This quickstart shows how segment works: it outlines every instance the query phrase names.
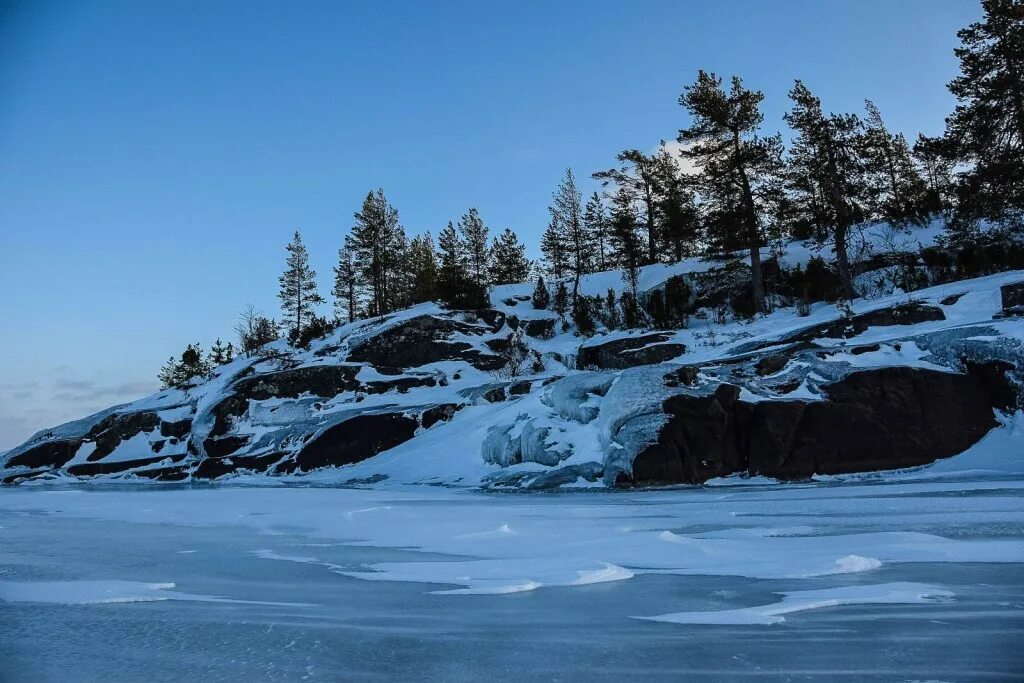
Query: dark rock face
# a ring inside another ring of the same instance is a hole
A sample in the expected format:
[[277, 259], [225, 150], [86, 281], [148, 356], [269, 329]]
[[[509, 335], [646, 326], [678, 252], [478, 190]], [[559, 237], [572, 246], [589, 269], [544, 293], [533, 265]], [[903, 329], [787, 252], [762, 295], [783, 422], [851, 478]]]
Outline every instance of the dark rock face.
[[164, 460], [179, 461], [186, 457], [182, 454], [175, 456], [156, 456], [127, 460], [121, 460], [110, 462], [89, 462], [76, 465], [67, 468], [67, 474], [74, 476], [92, 476], [124, 472], [160, 462]]
[[192, 418], [187, 418], [182, 420], [169, 422], [163, 420], [160, 424], [160, 432], [163, 437], [173, 437], [179, 439], [183, 439], [190, 433], [192, 426]]
[[369, 381], [365, 387], [368, 394], [374, 394], [385, 393], [389, 391], [396, 391], [403, 394], [414, 388], [427, 387], [433, 387], [437, 385], [437, 381], [434, 377], [426, 376], [408, 376], [397, 378], [393, 380]]
[[676, 343], [664, 343], [672, 336], [667, 333], [657, 333], [634, 337], [618, 339], [602, 344], [584, 346], [580, 347], [577, 365], [582, 368], [620, 369], [663, 362], [674, 358], [685, 352], [685, 345]]
[[420, 423], [414, 418], [400, 413], [358, 414], [327, 429], [304, 446], [293, 460], [278, 467], [279, 472], [305, 471], [328, 466], [339, 466], [360, 462], [411, 439]]
[[1019, 282], [1001, 286], [1001, 297], [1003, 312], [1006, 315], [1020, 315], [1024, 314], [1024, 282]]
[[98, 423], [86, 434], [85, 441], [95, 441], [96, 448], [86, 459], [91, 462], [99, 460], [110, 454], [123, 440], [127, 440], [141, 432], [148, 432], [157, 429], [161, 421], [155, 413], [149, 412], [138, 412], [134, 413], [117, 413], [109, 415]]
[[1016, 369], [1014, 365], [1006, 361], [992, 360], [982, 363], [964, 359], [964, 365], [968, 374], [980, 380], [992, 397], [994, 407], [1002, 411], [1011, 412], [1022, 406], [1019, 387], [1010, 376]]
[[517, 396], [529, 394], [532, 387], [532, 382], [528, 380], [521, 380], [511, 384], [508, 389], [508, 394], [511, 396]]
[[483, 399], [488, 402], [493, 403], [502, 402], [506, 400], [506, 391], [505, 387], [494, 387], [483, 394]]
[[420, 316], [379, 334], [361, 343], [350, 352], [348, 357], [350, 361], [371, 363], [375, 366], [387, 366], [409, 368], [446, 360], [464, 360], [479, 369], [487, 371], [499, 370], [505, 363], [499, 356], [483, 353], [467, 343], [447, 341], [446, 338], [455, 333], [478, 335], [482, 332], [481, 328], [451, 319], [431, 316]]
[[72, 459], [83, 442], [80, 440], [59, 441], [45, 442], [26, 450], [12, 458], [6, 463], [6, 467], [52, 468], [56, 469], [62, 466]]
[[932, 321], [941, 321], [946, 319], [942, 310], [935, 306], [914, 302], [855, 315], [846, 320], [840, 319], [808, 327], [774, 341], [762, 341], [738, 345], [732, 348], [734, 353], [747, 353], [782, 344], [802, 344], [818, 338], [850, 338], [862, 333], [870, 327], [909, 325]]
[[193, 473], [194, 477], [200, 479], [213, 479], [223, 476], [243, 471], [256, 472], [265, 472], [285, 455], [276, 451], [268, 454], [252, 456], [235, 456], [219, 458], [208, 458], [200, 462]]
[[355, 378], [361, 368], [357, 365], [320, 365], [249, 376], [236, 381], [232, 387], [233, 396], [241, 399], [264, 400], [271, 398], [296, 398], [305, 392], [325, 398], [333, 397], [345, 391], [356, 391], [362, 386]]
[[756, 373], [760, 376], [766, 376], [774, 374], [780, 371], [786, 366], [789, 361], [789, 357], [784, 354], [772, 354], [764, 357], [757, 361], [755, 367]]
[[208, 458], [218, 458], [230, 455], [249, 444], [250, 440], [248, 436], [225, 436], [217, 439], [212, 438], [206, 439], [203, 443], [204, 450]]
[[441, 421], [450, 421], [458, 410], [462, 407], [460, 404], [452, 403], [447, 403], [435, 406], [428, 409], [421, 413], [420, 420], [421, 426], [426, 429]]
[[828, 401], [768, 400], [752, 403], [738, 401], [739, 388], [722, 384], [712, 396], [676, 395], [663, 404], [669, 418], [656, 443], [636, 455], [630, 484], [702, 483], [710, 478], [736, 473], [759, 474], [781, 479], [803, 479], [815, 474], [834, 474], [914, 467], [958, 454], [977, 442], [996, 424], [992, 410], [1004, 398], [981, 378], [985, 373], [959, 374], [902, 367], [890, 367], [856, 372], [826, 387]]

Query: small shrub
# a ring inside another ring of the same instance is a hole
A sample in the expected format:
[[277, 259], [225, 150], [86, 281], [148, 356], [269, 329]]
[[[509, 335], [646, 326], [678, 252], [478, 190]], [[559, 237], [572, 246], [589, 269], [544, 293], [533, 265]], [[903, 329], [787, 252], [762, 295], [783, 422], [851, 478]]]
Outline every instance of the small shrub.
[[550, 294], [544, 281], [542, 276], [538, 278], [531, 298], [533, 308], [539, 310], [547, 309], [550, 302]]
[[579, 334], [589, 337], [594, 335], [595, 331], [595, 323], [591, 311], [590, 302], [586, 296], [577, 296], [573, 304], [572, 317], [575, 325]]

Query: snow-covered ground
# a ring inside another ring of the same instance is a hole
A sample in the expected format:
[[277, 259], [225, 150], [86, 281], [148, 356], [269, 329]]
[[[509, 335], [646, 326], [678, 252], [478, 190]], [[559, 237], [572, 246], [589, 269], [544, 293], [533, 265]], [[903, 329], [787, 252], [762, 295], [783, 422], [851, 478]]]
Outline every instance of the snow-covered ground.
[[0, 680], [175, 680], [184, 678], [439, 679], [605, 680], [740, 677], [862, 676], [888, 680], [1013, 678], [1024, 666], [1024, 469], [1020, 452], [994, 457], [1015, 425], [996, 431], [969, 453], [929, 469], [810, 484], [719, 486], [666, 491], [503, 494], [420, 486], [369, 489], [221, 486], [134, 489], [33, 487], [4, 490], [0, 498]]

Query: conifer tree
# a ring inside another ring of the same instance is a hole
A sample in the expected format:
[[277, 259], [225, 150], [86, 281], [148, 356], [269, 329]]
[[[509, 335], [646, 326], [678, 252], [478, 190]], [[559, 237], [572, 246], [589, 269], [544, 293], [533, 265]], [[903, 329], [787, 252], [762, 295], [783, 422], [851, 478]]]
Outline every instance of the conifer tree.
[[646, 231], [646, 253], [642, 265], [658, 261], [658, 230], [657, 219], [658, 215], [659, 177], [658, 161], [656, 155], [646, 155], [637, 149], [625, 150], [617, 155], [620, 167], [594, 173], [593, 178], [603, 181], [606, 186], [610, 181], [615, 184], [619, 191], [625, 191], [632, 201], [642, 203], [644, 218], [643, 227]]
[[591, 257], [589, 263], [591, 271], [604, 271], [614, 267], [611, 260], [610, 235], [610, 224], [606, 209], [599, 194], [595, 191], [585, 205], [583, 216], [584, 225], [589, 246], [588, 250]]
[[552, 299], [552, 310], [558, 314], [560, 318], [564, 319], [570, 304], [568, 291], [565, 282], [560, 280], [556, 283], [554, 296]]
[[177, 362], [172, 356], [161, 370], [158, 377], [163, 388], [179, 388], [184, 389], [190, 386], [195, 379], [204, 380], [211, 376], [211, 366], [204, 357], [200, 343], [188, 345]]
[[696, 251], [700, 238], [700, 224], [695, 195], [691, 187], [692, 180], [683, 177], [675, 158], [663, 144], [656, 158], [656, 169], [659, 193], [656, 199], [656, 205], [659, 224], [658, 238], [660, 243], [659, 252], [663, 258], [677, 262]]
[[617, 329], [620, 324], [620, 319], [615, 290], [609, 287], [605, 299], [606, 317], [604, 322], [607, 328], [611, 330]]
[[581, 276], [589, 272], [588, 263], [590, 259], [588, 238], [583, 219], [581, 194], [577, 188], [571, 168], [568, 168], [554, 195], [550, 211], [565, 248], [568, 274], [572, 274], [573, 280], [572, 296], [574, 303], [578, 295], [579, 285]]
[[459, 232], [465, 255], [466, 281], [468, 289], [466, 293], [468, 305], [473, 308], [482, 308], [487, 306], [490, 268], [490, 251], [488, 245], [488, 235], [489, 231], [475, 208], [471, 208], [467, 214], [463, 215], [458, 225]]
[[819, 99], [798, 79], [789, 94], [794, 108], [783, 116], [796, 134], [790, 150], [787, 178], [796, 206], [816, 229], [818, 241], [832, 241], [836, 254], [838, 275], [845, 297], [855, 299], [847, 245], [850, 228], [865, 218], [865, 206], [868, 189], [866, 179], [858, 152], [863, 140], [863, 127], [856, 115], [824, 114]]
[[218, 337], [213, 344], [209, 353], [208, 360], [211, 365], [223, 365], [230, 362], [233, 358], [234, 352], [233, 345], [229, 342], [225, 345]]
[[308, 261], [308, 254], [297, 230], [292, 240], [286, 247], [288, 253], [285, 272], [279, 278], [280, 287], [278, 295], [282, 306], [283, 322], [293, 334], [299, 335], [305, 325], [315, 313], [315, 306], [323, 302], [323, 298], [317, 293], [316, 274], [310, 267]]
[[406, 243], [404, 231], [398, 221], [398, 213], [387, 201], [382, 189], [367, 194], [360, 211], [354, 214], [355, 222], [345, 246], [351, 252], [359, 277], [359, 286], [366, 294], [369, 316], [383, 315], [395, 309], [398, 304], [400, 272], [403, 266], [404, 248]]
[[611, 233], [616, 259], [623, 271], [623, 279], [629, 287], [632, 294], [636, 296], [640, 268], [644, 257], [643, 246], [637, 232], [637, 223], [632, 201], [627, 192], [620, 189], [613, 203], [611, 221]]
[[947, 157], [963, 164], [958, 173], [958, 203], [953, 229], [965, 236], [980, 219], [986, 219], [1012, 229], [1024, 228], [1024, 80], [1024, 0], [982, 0], [983, 18], [958, 32], [961, 45], [954, 51], [960, 62], [961, 74], [948, 84], [948, 88], [958, 101], [954, 112], [947, 118], [943, 146]]
[[762, 277], [760, 249], [764, 242], [761, 223], [763, 192], [781, 168], [781, 136], [761, 137], [758, 133], [763, 117], [759, 109], [764, 94], [744, 88], [741, 78], [734, 76], [728, 93], [724, 90], [721, 78], [701, 70], [694, 84], [686, 87], [679, 103], [687, 109], [692, 119], [690, 127], [680, 130], [678, 140], [685, 145], [681, 154], [702, 169], [701, 177], [704, 200], [718, 219], [711, 224], [720, 231], [735, 231], [740, 233], [750, 254], [751, 266], [752, 295], [755, 311], [761, 313], [766, 311]]
[[459, 308], [465, 306], [467, 284], [466, 279], [466, 257], [464, 245], [453, 223], [449, 221], [446, 227], [440, 232], [438, 242], [438, 297], [442, 303], [451, 308]]
[[438, 294], [438, 273], [437, 256], [431, 233], [428, 231], [422, 235], [418, 235], [409, 242], [408, 261], [410, 287], [409, 303], [414, 304], [434, 300]]
[[536, 284], [531, 298], [533, 308], [539, 310], [547, 309], [550, 302], [550, 295], [546, 285], [542, 276], [538, 276]]
[[902, 134], [894, 135], [886, 127], [878, 109], [871, 100], [865, 100], [867, 115], [865, 132], [863, 136], [863, 161], [867, 169], [875, 217], [897, 225], [923, 222], [926, 217], [924, 213], [924, 196], [926, 188], [915, 166], [909, 146]]
[[338, 320], [344, 320], [349, 323], [357, 319], [359, 273], [350, 248], [350, 240], [346, 238], [346, 246], [340, 249], [338, 255], [338, 263], [334, 268], [335, 279], [332, 294], [334, 298], [335, 315]]
[[493, 240], [490, 252], [491, 273], [490, 278], [492, 283], [497, 285], [525, 282], [529, 275], [530, 263], [525, 254], [525, 245], [520, 242], [517, 235], [511, 229], [506, 227], [500, 235]]
[[545, 270], [553, 279], [562, 279], [568, 271], [568, 249], [557, 218], [553, 215], [551, 221], [542, 236], [540, 245], [543, 257]]
[[925, 206], [926, 211], [932, 215], [949, 212], [953, 208], [955, 200], [955, 189], [952, 163], [943, 149], [942, 140], [931, 138], [919, 134], [913, 148], [913, 154], [919, 166], [926, 185]]

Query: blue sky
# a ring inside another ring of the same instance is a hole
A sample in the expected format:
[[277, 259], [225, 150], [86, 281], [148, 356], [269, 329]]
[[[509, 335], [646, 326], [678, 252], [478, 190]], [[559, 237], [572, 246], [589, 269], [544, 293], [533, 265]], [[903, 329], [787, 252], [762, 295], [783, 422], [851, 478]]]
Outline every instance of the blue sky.
[[800, 76], [832, 111], [860, 111], [865, 96], [874, 100], [893, 129], [937, 134], [954, 102], [943, 86], [956, 72], [955, 31], [981, 14], [975, 0], [532, 2], [172, 2], [16, 0], [0, 4], [0, 295], [0, 448], [11, 447], [37, 429], [149, 392], [161, 362], [188, 342], [230, 336], [233, 319], [248, 302], [277, 316], [276, 284], [290, 234], [302, 230], [325, 293], [337, 250], [366, 191], [383, 186], [408, 232], [434, 231], [475, 205], [492, 229], [513, 226], [534, 252], [549, 197], [567, 165], [581, 177], [611, 165], [616, 151], [632, 147], [651, 149], [687, 123], [677, 97], [699, 68], [742, 77], [765, 94], [766, 129], [781, 129], [787, 89]]

